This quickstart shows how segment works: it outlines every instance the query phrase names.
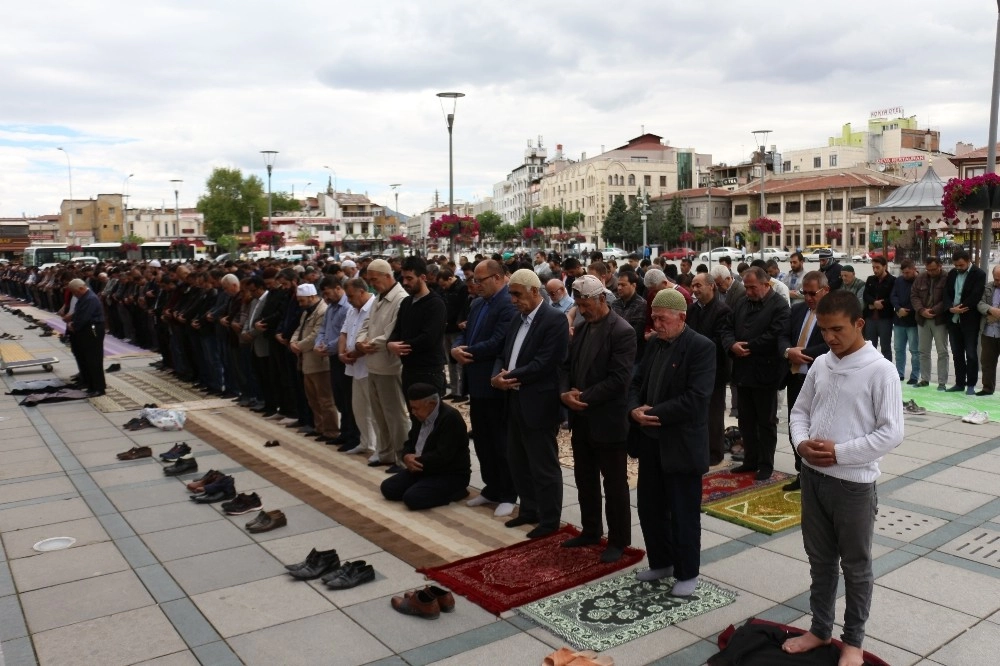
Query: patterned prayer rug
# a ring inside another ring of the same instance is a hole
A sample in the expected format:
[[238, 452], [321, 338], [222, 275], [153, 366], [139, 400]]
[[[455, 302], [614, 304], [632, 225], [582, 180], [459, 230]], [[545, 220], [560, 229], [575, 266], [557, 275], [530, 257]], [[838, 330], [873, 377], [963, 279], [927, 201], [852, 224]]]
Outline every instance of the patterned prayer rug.
[[205, 409], [214, 409], [233, 406], [229, 399], [208, 399], [201, 393], [167, 373], [153, 372], [142, 370], [123, 370], [116, 373], [105, 373], [107, 388], [104, 396], [92, 399], [92, 404], [104, 413], [138, 410], [146, 404], [152, 403], [162, 408]]
[[772, 534], [799, 525], [801, 521], [801, 491], [784, 491], [781, 485], [774, 484], [766, 487], [703, 505], [702, 510], [709, 515], [767, 534]]
[[611, 578], [518, 608], [518, 613], [531, 619], [577, 648], [602, 651], [641, 637], [668, 626], [731, 604], [737, 596], [736, 592], [724, 589], [708, 581], [700, 580], [694, 594], [686, 598], [674, 597], [669, 594], [675, 579], [647, 582], [638, 581], [633, 572]]
[[644, 557], [644, 551], [628, 547], [622, 558], [615, 563], [602, 563], [599, 557], [605, 544], [570, 549], [561, 547], [562, 542], [580, 533], [575, 527], [567, 525], [548, 537], [520, 542], [513, 545], [439, 567], [423, 568], [418, 570], [487, 610], [496, 614], [591, 581], [635, 564]]
[[703, 476], [702, 487], [702, 504], [713, 502], [733, 495], [774, 485], [779, 483], [784, 484], [793, 476], [776, 470], [769, 479], [762, 481], [757, 481], [754, 474], [733, 474], [726, 469], [710, 473]]

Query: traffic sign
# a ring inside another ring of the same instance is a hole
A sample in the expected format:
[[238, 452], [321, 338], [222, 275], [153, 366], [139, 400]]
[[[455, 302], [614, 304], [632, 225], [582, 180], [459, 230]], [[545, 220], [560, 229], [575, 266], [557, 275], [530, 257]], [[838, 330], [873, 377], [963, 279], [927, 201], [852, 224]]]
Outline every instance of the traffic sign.
[[882, 242], [882, 231], [874, 231], [870, 233], [870, 243], [877, 244]]

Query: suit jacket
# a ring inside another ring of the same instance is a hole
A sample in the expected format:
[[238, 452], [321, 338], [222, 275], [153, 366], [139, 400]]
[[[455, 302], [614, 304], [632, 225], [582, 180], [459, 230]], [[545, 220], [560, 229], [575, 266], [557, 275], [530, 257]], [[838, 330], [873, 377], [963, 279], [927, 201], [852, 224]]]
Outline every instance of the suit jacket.
[[520, 389], [507, 391], [507, 401], [517, 401], [526, 423], [540, 429], [558, 427], [560, 420], [560, 409], [558, 369], [566, 357], [569, 339], [569, 327], [565, 316], [543, 300], [535, 313], [533, 321], [522, 343], [515, 368], [509, 367], [513, 346], [518, 330], [522, 325], [522, 316], [514, 316], [508, 327], [503, 351], [494, 364], [493, 376], [505, 369], [511, 370], [509, 377], [518, 379], [521, 383]]
[[750, 356], [745, 357], [733, 357], [732, 368], [732, 381], [741, 386], [776, 389], [781, 383], [788, 366], [786, 360], [778, 354], [778, 341], [787, 326], [790, 309], [788, 303], [779, 295], [771, 289], [762, 301], [756, 303], [747, 298], [743, 299], [732, 312], [731, 324], [724, 332], [723, 343], [728, 352], [737, 340], [749, 343]]
[[[876, 312], [879, 319], [893, 320], [893, 309], [891, 305], [891, 294], [897, 278], [887, 273], [881, 281], [874, 275], [867, 277], [863, 294], [863, 316], [866, 322], [875, 318]], [[872, 306], [875, 300], [883, 300], [883, 310], [873, 310]]]
[[[417, 459], [423, 466], [423, 473], [429, 475], [471, 475], [471, 468], [467, 428], [464, 419], [457, 410], [442, 401], [438, 407], [439, 411], [432, 430], [426, 439], [422, 453]], [[416, 453], [416, 443], [423, 424], [415, 419], [404, 446], [404, 455]]]
[[716, 345], [716, 387], [724, 386], [730, 379], [731, 364], [727, 350], [723, 345], [723, 333], [730, 324], [731, 309], [718, 293], [710, 303], [703, 308], [697, 300], [688, 307], [686, 324], [698, 333], [712, 340]]
[[[582, 412], [568, 410], [570, 428], [585, 427], [592, 442], [624, 444], [628, 431], [627, 392], [632, 377], [637, 345], [635, 332], [632, 326], [611, 309], [601, 330], [600, 341], [588, 341], [587, 347], [594, 353], [584, 358], [584, 342], [592, 326], [586, 322], [577, 327], [570, 345], [568, 357], [561, 367], [559, 373], [561, 393], [574, 388], [582, 391], [580, 400], [589, 406]], [[584, 379], [578, 385], [573, 382], [582, 372]]]
[[330, 367], [328, 357], [314, 351], [316, 337], [323, 326], [327, 308], [327, 304], [321, 299], [311, 313], [306, 310], [301, 311], [299, 324], [290, 340], [297, 343], [301, 350], [299, 358], [299, 369], [304, 374], [311, 374], [328, 371]]
[[724, 295], [725, 302], [731, 310], [735, 310], [736, 306], [741, 300], [745, 300], [745, 288], [741, 281], [734, 279], [728, 291]]
[[[778, 349], [779, 354], [783, 357], [786, 351], [797, 346], [802, 327], [809, 312], [808, 307], [804, 301], [792, 306], [790, 312], [787, 325], [779, 338]], [[812, 330], [804, 345], [803, 354], [815, 359], [820, 355], [828, 352], [829, 348], [823, 337], [819, 325], [814, 325]], [[785, 379], [783, 383], [787, 383], [787, 373]], [[791, 363], [787, 360], [790, 371]]]
[[[668, 346], [657, 338], [649, 341], [640, 371], [634, 377], [630, 385], [628, 404], [629, 411], [646, 404], [653, 406], [647, 413], [659, 417], [660, 427], [642, 429], [645, 434], [655, 437], [659, 443], [663, 473], [705, 474], [709, 467], [709, 443], [708, 416], [710, 400], [714, 387], [716, 372], [715, 364], [716, 352], [712, 341], [686, 326], [683, 332]], [[650, 376], [658, 354], [670, 353], [669, 364], [662, 373], [658, 382], [659, 387], [654, 396]]]
[[980, 330], [982, 331], [986, 328], [989, 310], [993, 305], [994, 294], [997, 288], [992, 280], [989, 280], [985, 286], [983, 294], [977, 306], [977, 308], [982, 316]]
[[[982, 317], [977, 306], [984, 293], [986, 281], [986, 273], [980, 268], [970, 264], [960, 297], [960, 304], [970, 309], [960, 316], [958, 324], [962, 329], [979, 329]], [[955, 288], [958, 273], [957, 269], [953, 269], [948, 273], [944, 296], [946, 315], [946, 322], [952, 323], [953, 314], [946, 311], [954, 306]]]
[[931, 320], [920, 315], [920, 311], [929, 307], [935, 314], [933, 320], [936, 325], [945, 324], [947, 311], [950, 306], [945, 304], [944, 289], [949, 276], [943, 274], [933, 280], [925, 270], [916, 277], [911, 292], [911, 303], [916, 315], [917, 324], [922, 326], [926, 322]]
[[[471, 398], [487, 398], [500, 399], [504, 394], [490, 385], [495, 363], [503, 350], [508, 328], [517, 311], [510, 298], [506, 284], [489, 302], [480, 297], [473, 301], [469, 313], [466, 328], [454, 339], [453, 347], [466, 346], [468, 351], [473, 357], [473, 362], [462, 366], [464, 383]], [[478, 322], [480, 316], [485, 316], [482, 322]]]

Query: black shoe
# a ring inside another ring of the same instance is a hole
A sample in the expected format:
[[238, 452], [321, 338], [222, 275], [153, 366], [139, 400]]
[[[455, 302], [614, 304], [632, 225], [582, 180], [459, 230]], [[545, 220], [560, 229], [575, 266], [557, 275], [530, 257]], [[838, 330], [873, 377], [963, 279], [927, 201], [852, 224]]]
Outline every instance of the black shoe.
[[946, 389], [946, 392], [963, 392], [965, 391], [965, 387], [961, 385], [956, 385]]
[[222, 508], [225, 513], [229, 515], [241, 515], [253, 511], [257, 511], [263, 508], [262, 502], [257, 493], [244, 494], [240, 493], [235, 499], [230, 502], [223, 503]]
[[377, 461], [371, 461], [366, 464], [370, 467], [376, 467], [388, 465], [392, 464], [390, 463], [379, 460]]
[[544, 538], [557, 532], [559, 528], [556, 526], [547, 526], [539, 525], [527, 533], [527, 538], [532, 539]]
[[918, 388], [921, 388], [929, 386], [929, 382], [927, 381], [918, 381], [915, 386]]
[[299, 580], [312, 580], [327, 575], [340, 567], [340, 560], [335, 550], [332, 550], [320, 555], [313, 564], [307, 564], [301, 568], [289, 571], [290, 575]]
[[107, 393], [103, 390], [93, 390], [87, 392], [86, 395], [87, 398], [94, 398], [103, 396]]
[[583, 547], [598, 544], [600, 543], [600, 537], [589, 536], [580, 534], [581, 535], [568, 539], [560, 544], [562, 548], [572, 548]]
[[986, 396], [991, 395], [995, 392], [994, 391], [990, 391], [982, 390], [975, 393], [976, 396]]
[[354, 449], [358, 445], [348, 442], [344, 442], [346, 443], [341, 443], [338, 447], [338, 452], [345, 453]]
[[801, 482], [800, 477], [797, 476], [794, 480], [787, 484], [782, 487], [782, 490], [790, 492], [793, 491], [797, 491], [801, 489]]
[[734, 474], [751, 473], [755, 473], [759, 470], [755, 467], [744, 464], [729, 470], [729, 472]]
[[166, 476], [177, 476], [197, 471], [198, 469], [198, 464], [194, 457], [178, 458], [172, 465], [165, 467], [163, 471]]
[[600, 556], [600, 561], [603, 563], [611, 563], [619, 561], [624, 554], [624, 548], [610, 544], [609, 543]]
[[175, 461], [182, 457], [191, 453], [191, 449], [190, 446], [183, 442], [178, 442], [168, 451], [160, 454], [161, 460], [168, 462]]
[[909, 385], [916, 385], [918, 384], [918, 380], [914, 378], [910, 378], [906, 383]]
[[539, 518], [534, 514], [519, 514], [518, 516], [511, 519], [504, 523], [505, 527], [511, 528], [520, 526], [537, 524]]
[[326, 584], [329, 589], [349, 589], [364, 583], [371, 582], [375, 580], [375, 574], [373, 566], [368, 564], [364, 561], [356, 561], [354, 562], [345, 562], [337, 569], [323, 577], [322, 581]]
[[459, 395], [461, 396], [456, 396], [453, 400], [454, 403], [457, 404], [463, 403], [469, 400], [469, 396], [465, 395]]
[[112, 363], [104, 372], [111, 373], [117, 372], [121, 370], [121, 365], [118, 363]]
[[[327, 551], [318, 551], [314, 548], [310, 552], [304, 561], [296, 564], [285, 565], [285, 568], [290, 571], [297, 570], [302, 568], [308, 565], [313, 566], [318, 563], [320, 557], [332, 555], [336, 556], [336, 550], [334, 549]], [[246, 525], [248, 527], [256, 521], [252, 521]]]
[[217, 481], [205, 486], [203, 494], [192, 497], [192, 501], [201, 504], [209, 504], [223, 501], [234, 500], [237, 494], [235, 488], [235, 483], [233, 477], [227, 475]]
[[761, 481], [765, 481], [771, 478], [772, 474], [773, 474], [773, 470], [765, 469], [760, 469], [756, 474], [756, 480]]
[[396, 474], [407, 470], [405, 467], [397, 464], [394, 464], [390, 466], [385, 470], [385, 474]]

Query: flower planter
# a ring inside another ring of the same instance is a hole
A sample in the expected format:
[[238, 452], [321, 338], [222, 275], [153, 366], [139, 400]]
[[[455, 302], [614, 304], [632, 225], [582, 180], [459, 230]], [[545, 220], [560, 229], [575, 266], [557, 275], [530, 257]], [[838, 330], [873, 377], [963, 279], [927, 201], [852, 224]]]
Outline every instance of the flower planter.
[[962, 201], [957, 207], [961, 212], [970, 213], [981, 212], [991, 207], [991, 194], [990, 190], [995, 188], [989, 188], [985, 186], [980, 186], [977, 190], [971, 193], [966, 197]]

